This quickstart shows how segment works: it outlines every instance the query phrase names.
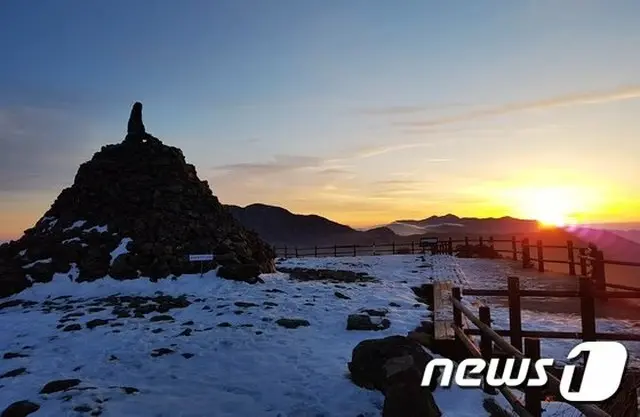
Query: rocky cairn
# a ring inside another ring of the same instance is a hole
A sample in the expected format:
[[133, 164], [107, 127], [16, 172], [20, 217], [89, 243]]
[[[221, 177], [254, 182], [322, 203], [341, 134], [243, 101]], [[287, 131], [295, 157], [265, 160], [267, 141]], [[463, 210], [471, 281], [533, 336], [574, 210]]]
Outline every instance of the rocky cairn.
[[21, 291], [36, 282], [49, 282], [55, 273], [67, 274], [78, 281], [89, 281], [108, 276], [117, 279], [133, 279], [147, 277], [156, 280], [165, 277], [200, 272], [201, 264], [188, 261], [188, 254], [211, 253], [216, 255], [214, 262], [204, 262], [204, 272], [220, 266], [218, 273], [220, 277], [256, 283], [260, 273], [275, 272], [274, 251], [253, 232], [243, 228], [213, 194], [207, 182], [199, 179], [194, 166], [187, 163], [181, 150], [167, 145], [146, 132], [142, 120], [142, 104], [135, 103], [132, 110], [126, 138], [119, 144], [103, 146], [90, 160], [79, 167], [72, 186], [63, 190], [43, 217], [19, 239], [0, 246], [0, 297], [5, 297]]

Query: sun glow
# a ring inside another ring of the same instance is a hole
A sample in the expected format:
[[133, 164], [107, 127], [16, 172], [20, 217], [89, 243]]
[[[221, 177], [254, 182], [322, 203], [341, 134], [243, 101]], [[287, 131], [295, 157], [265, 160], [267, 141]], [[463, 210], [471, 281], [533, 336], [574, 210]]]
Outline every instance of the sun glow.
[[575, 224], [579, 222], [579, 217], [594, 208], [595, 202], [589, 192], [583, 189], [568, 187], [531, 187], [518, 189], [511, 195], [514, 199], [513, 203], [516, 205], [522, 217], [537, 220], [544, 227], [561, 227]]
[[575, 222], [571, 215], [581, 208], [574, 206], [575, 202], [567, 192], [560, 189], [540, 189], [532, 192], [530, 196], [530, 200], [528, 211], [530, 212], [530, 216], [539, 221], [543, 226], [550, 227], [562, 227]]

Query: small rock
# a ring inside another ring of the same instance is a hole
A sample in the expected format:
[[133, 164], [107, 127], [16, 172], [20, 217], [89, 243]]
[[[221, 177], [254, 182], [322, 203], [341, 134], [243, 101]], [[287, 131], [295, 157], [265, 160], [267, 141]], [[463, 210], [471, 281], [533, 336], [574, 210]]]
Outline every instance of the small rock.
[[140, 391], [136, 388], [132, 387], [121, 387], [121, 388], [125, 393], [129, 395], [134, 394], [139, 392]]
[[72, 324], [65, 327], [64, 327], [63, 331], [66, 332], [74, 331], [78, 331], [82, 329], [82, 326], [79, 324]]
[[374, 323], [369, 315], [361, 314], [353, 314], [348, 316], [347, 325], [347, 330], [362, 330], [367, 331], [372, 330], [376, 331], [379, 330], [383, 330], [389, 328], [391, 323], [388, 319], [382, 319], [379, 323]]
[[266, 301], [262, 303], [264, 304], [262, 305], [269, 306], [273, 306], [271, 307], [278, 306], [278, 304], [274, 302]]
[[154, 349], [151, 354], [152, 357], [156, 357], [163, 356], [169, 354], [175, 353], [175, 351], [171, 349], [165, 348], [160, 348], [158, 349]]
[[5, 409], [0, 415], [0, 417], [24, 417], [37, 411], [41, 408], [39, 405], [26, 400], [14, 402]]
[[188, 328], [186, 329], [177, 336], [190, 336], [192, 333], [192, 329]]
[[9, 371], [1, 375], [0, 374], [0, 379], [14, 377], [21, 375], [26, 373], [26, 368], [22, 367], [24, 368], [18, 368], [11, 371]]
[[194, 356], [195, 356], [194, 354], [190, 353], [183, 353], [182, 355], [184, 358], [189, 359], [193, 357]]
[[277, 324], [288, 329], [294, 329], [302, 326], [307, 327], [305, 326], [310, 326], [310, 324], [307, 320], [301, 319], [297, 319], [281, 318], [276, 321], [276, 325]]
[[109, 321], [101, 319], [95, 319], [86, 323], [86, 327], [89, 329], [93, 329], [96, 327], [105, 325], [109, 323]]
[[240, 301], [233, 304], [237, 306], [238, 307], [244, 308], [251, 307], [256, 307], [259, 305], [254, 303], [248, 302], [244, 302]]
[[80, 384], [82, 382], [78, 379], [67, 379], [65, 380], [55, 380], [48, 383], [41, 389], [40, 394], [48, 394], [67, 390]]
[[75, 406], [73, 410], [77, 412], [89, 412], [93, 409], [90, 406], [86, 405], [82, 405], [78, 406]]
[[152, 330], [152, 333], [157, 334], [163, 332], [164, 330], [160, 328], [155, 328], [157, 329]]
[[174, 319], [172, 316], [168, 315], [157, 315], [152, 317], [148, 320], [151, 322], [170, 321], [174, 321]]
[[8, 352], [3, 355], [4, 360], [5, 359], [24, 358], [28, 357], [28, 355], [20, 353]]
[[383, 309], [361, 309], [360, 311], [369, 315], [369, 316], [376, 317], [383, 317], [387, 315], [388, 311], [389, 310]]
[[338, 298], [342, 299], [346, 299], [348, 300], [352, 298], [350, 297], [345, 295], [340, 292], [336, 291], [335, 290], [334, 295]]
[[194, 322], [192, 320], [182, 323], [183, 326], [189, 326], [194, 325]]
[[222, 322], [217, 325], [217, 327], [231, 327], [232, 325], [228, 322]]

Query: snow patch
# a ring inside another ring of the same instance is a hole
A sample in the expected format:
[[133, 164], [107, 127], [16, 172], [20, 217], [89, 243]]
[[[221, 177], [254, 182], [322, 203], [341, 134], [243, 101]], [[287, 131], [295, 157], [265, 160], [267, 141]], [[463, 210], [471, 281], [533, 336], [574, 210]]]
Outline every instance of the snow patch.
[[105, 225], [101, 226], [94, 226], [90, 228], [83, 230], [84, 233], [88, 233], [93, 231], [97, 231], [99, 233], [104, 233], [108, 231], [108, 225]]
[[24, 257], [26, 254], [27, 253], [27, 249], [23, 249], [25, 250], [21, 250], [19, 253], [19, 256]]
[[86, 222], [86, 220], [76, 220], [71, 226], [64, 229], [63, 228], [63, 232], [67, 232], [67, 231], [82, 227]]
[[130, 238], [123, 238], [120, 242], [118, 246], [110, 253], [111, 257], [110, 265], [113, 265], [114, 260], [120, 255], [123, 254], [128, 253], [127, 246], [128, 243], [132, 241], [132, 239]]
[[47, 216], [41, 220], [42, 224], [46, 224], [47, 226], [46, 231], [50, 231], [57, 223], [59, 221], [55, 217]]
[[72, 238], [68, 239], [62, 241], [61, 243], [63, 244], [67, 244], [69, 243], [78, 241], [79, 243], [81, 240], [81, 239], [77, 237]]
[[26, 269], [30, 268], [39, 263], [50, 263], [52, 262], [52, 258], [49, 258], [45, 259], [37, 260], [33, 262], [23, 266], [24, 269]]

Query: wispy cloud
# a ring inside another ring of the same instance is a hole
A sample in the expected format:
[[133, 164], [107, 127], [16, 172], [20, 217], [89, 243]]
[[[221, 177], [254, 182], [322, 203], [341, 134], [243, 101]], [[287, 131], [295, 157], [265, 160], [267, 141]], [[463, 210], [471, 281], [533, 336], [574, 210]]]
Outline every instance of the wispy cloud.
[[393, 123], [396, 125], [406, 127], [412, 127], [431, 128], [488, 117], [500, 116], [515, 113], [536, 110], [542, 110], [552, 108], [587, 105], [620, 101], [640, 98], [640, 86], [626, 86], [615, 89], [606, 91], [594, 92], [585, 92], [526, 102], [510, 103], [495, 107], [463, 113], [451, 116], [419, 121], [399, 121]]
[[353, 154], [348, 156], [348, 158], [352, 158], [361, 159], [373, 157], [392, 152], [409, 149], [418, 148], [427, 148], [432, 147], [436, 145], [436, 143], [430, 142], [410, 142], [408, 143], [399, 143], [394, 144], [373, 146], [359, 149]]
[[435, 104], [417, 105], [402, 105], [386, 106], [362, 108], [356, 109], [354, 113], [363, 115], [378, 116], [395, 116], [408, 115], [417, 113], [421, 113], [434, 110], [438, 111], [472, 106], [471, 104], [459, 103], [444, 103], [440, 104], [434, 103]]
[[218, 175], [223, 174], [228, 174], [239, 173], [253, 175], [265, 175], [280, 174], [300, 170], [321, 167], [325, 160], [319, 157], [295, 155], [275, 155], [272, 160], [267, 162], [247, 163], [238, 163], [222, 165], [213, 167], [213, 173]]

